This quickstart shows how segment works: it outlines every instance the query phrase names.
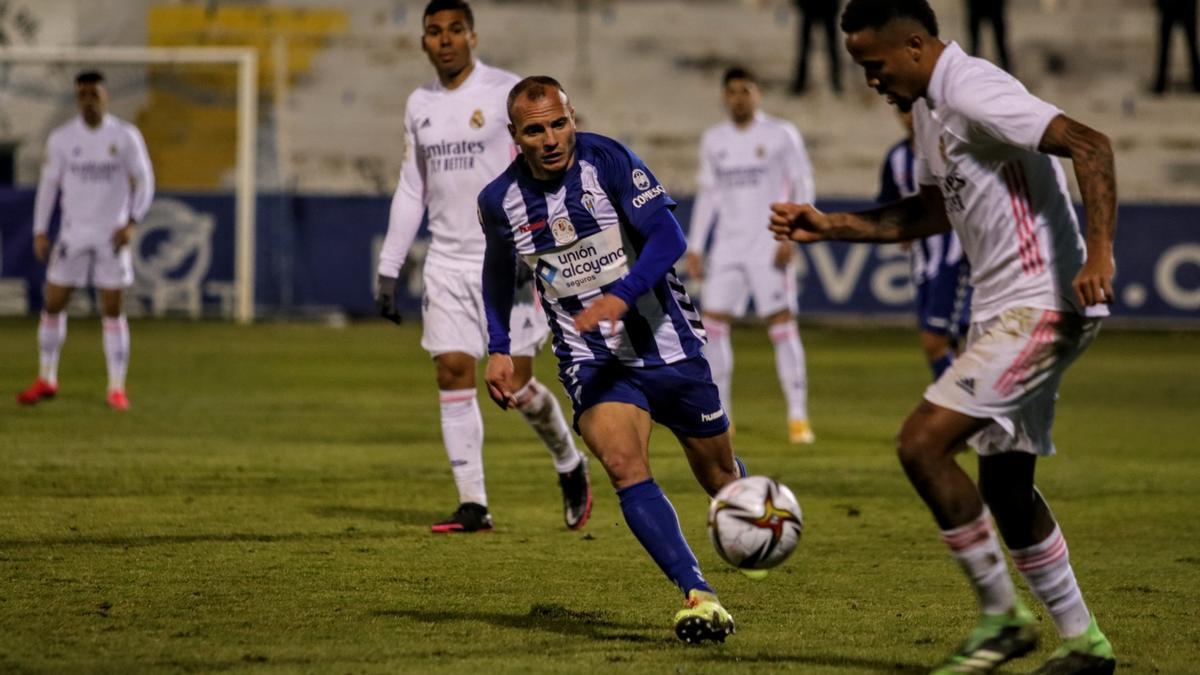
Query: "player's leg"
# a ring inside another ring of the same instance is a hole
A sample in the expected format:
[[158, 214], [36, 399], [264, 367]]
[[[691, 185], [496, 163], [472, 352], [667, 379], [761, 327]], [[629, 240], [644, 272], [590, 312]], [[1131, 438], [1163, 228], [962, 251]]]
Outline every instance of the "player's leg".
[[941, 532], [941, 538], [966, 576], [977, 596], [981, 614], [976, 626], [936, 673], [988, 673], [1007, 661], [1025, 654], [1036, 647], [1037, 637], [1032, 628], [1034, 617], [1017, 599], [1005, 558], [990, 515], [975, 484], [955, 460], [956, 449], [992, 422], [942, 407], [925, 400], [906, 419], [897, 440], [901, 463], [911, 482], [932, 512]]
[[45, 286], [44, 303], [39, 320], [37, 335], [39, 355], [39, 375], [30, 386], [17, 394], [17, 401], [23, 405], [33, 405], [40, 401], [53, 398], [58, 392], [57, 372], [59, 359], [67, 332], [67, 314], [66, 309], [73, 291], [73, 287], [60, 285], [48, 281]]
[[104, 348], [108, 378], [106, 399], [110, 407], [116, 410], [125, 410], [129, 408], [129, 401], [124, 390], [130, 350], [130, 334], [127, 319], [123, 312], [123, 290], [132, 285], [134, 278], [131, 250], [128, 246], [114, 252], [110, 246], [100, 246], [94, 254], [93, 283], [99, 294]]
[[472, 532], [492, 529], [485, 486], [482, 450], [483, 424], [477, 397], [476, 382], [477, 359], [483, 355], [485, 339], [479, 320], [479, 281], [475, 274], [427, 265], [424, 271], [425, 295], [423, 299], [422, 348], [432, 355], [436, 371], [442, 439], [459, 495], [459, 507], [451, 517], [432, 526], [432, 532]]
[[513, 354], [514, 371], [513, 379], [518, 410], [542, 440], [552, 456], [563, 498], [564, 521], [570, 529], [579, 529], [585, 525], [590, 515], [592, 496], [586, 460], [576, 447], [573, 435], [566, 422], [559, 402], [552, 392], [533, 376], [533, 356], [520, 356]]
[[712, 371], [712, 378], [718, 389], [722, 406], [728, 416], [732, 419], [732, 380], [734, 361], [731, 340], [731, 321], [736, 317], [742, 316], [749, 300], [748, 284], [743, 266], [714, 264], [710, 266], [701, 288], [702, 321], [708, 339], [702, 351]]
[[815, 441], [807, 409], [808, 389], [805, 353], [795, 318], [798, 312], [798, 290], [796, 286], [796, 265], [794, 256], [790, 262], [780, 269], [771, 261], [764, 261], [763, 265], [747, 271], [747, 279], [757, 312], [766, 320], [774, 352], [777, 376], [787, 404], [788, 434], [789, 442], [796, 444], [809, 444]]
[[119, 289], [98, 289], [102, 319], [103, 345], [108, 376], [107, 399], [109, 406], [116, 410], [125, 410], [129, 408], [129, 402], [125, 390], [125, 383], [129, 360], [130, 348], [130, 333], [127, 319], [122, 310], [123, 291]]
[[631, 531], [667, 577], [685, 594], [685, 608], [676, 615], [676, 634], [685, 642], [723, 641], [733, 630], [732, 619], [717, 600], [713, 590], [701, 573], [698, 561], [683, 535], [673, 506], [651, 475], [648, 458], [648, 443], [652, 424], [649, 412], [635, 405], [621, 402], [603, 402], [589, 408], [579, 417], [579, 428], [586, 443], [604, 467], [617, 491], [622, 512]]

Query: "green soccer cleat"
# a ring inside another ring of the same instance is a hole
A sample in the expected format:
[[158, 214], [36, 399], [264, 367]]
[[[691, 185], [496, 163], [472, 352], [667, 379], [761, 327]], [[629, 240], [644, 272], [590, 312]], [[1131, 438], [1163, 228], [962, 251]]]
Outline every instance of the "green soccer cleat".
[[1111, 644], [1098, 627], [1094, 615], [1086, 632], [1082, 635], [1065, 641], [1044, 664], [1034, 671], [1034, 675], [1110, 675], [1115, 672], [1116, 662]]
[[677, 613], [674, 618], [676, 636], [682, 641], [689, 644], [699, 644], [705, 642], [714, 642], [723, 643], [727, 637], [736, 631], [732, 616], [720, 603], [715, 594], [709, 592], [693, 589], [688, 594], [684, 608]]
[[1003, 663], [1024, 655], [1036, 648], [1038, 639], [1033, 627], [1034, 615], [1018, 601], [1008, 613], [1000, 615], [982, 615], [978, 624], [956, 651], [943, 665], [932, 671], [932, 675], [954, 675], [991, 673]]

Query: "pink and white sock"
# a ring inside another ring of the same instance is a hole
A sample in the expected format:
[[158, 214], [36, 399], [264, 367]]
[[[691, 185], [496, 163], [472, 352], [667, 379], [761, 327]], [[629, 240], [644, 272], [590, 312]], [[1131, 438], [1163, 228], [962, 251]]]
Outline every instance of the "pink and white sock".
[[444, 390], [439, 392], [440, 413], [443, 441], [458, 491], [460, 503], [471, 502], [487, 506], [482, 455], [483, 423], [477, 399], [476, 389]]
[[984, 508], [979, 517], [964, 525], [941, 532], [941, 537], [970, 581], [978, 597], [982, 613], [992, 615], [1004, 614], [1013, 608], [1015, 601], [1014, 585], [1008, 571], [1007, 564], [988, 509]]
[[129, 328], [126, 317], [122, 314], [116, 317], [102, 317], [103, 339], [103, 346], [105, 354], [108, 376], [108, 391], [123, 391], [125, 387], [125, 382], [129, 358], [130, 340]]
[[43, 311], [40, 318], [37, 336], [39, 351], [39, 378], [53, 385], [57, 385], [57, 370], [60, 354], [67, 335], [67, 313], [64, 311], [54, 314]]
[[1069, 561], [1068, 547], [1057, 524], [1052, 533], [1043, 541], [1030, 547], [1011, 551], [1014, 562], [1035, 596], [1047, 607], [1061, 636], [1065, 639], [1076, 637], [1086, 632], [1092, 618], [1084, 601]]
[[567, 473], [578, 467], [582, 457], [575, 444], [573, 435], [564, 418], [560, 404], [551, 391], [533, 377], [523, 387], [514, 394], [518, 409], [546, 446], [553, 458], [555, 468], [558, 473]]
[[733, 355], [730, 336], [730, 327], [728, 323], [708, 316], [703, 316], [702, 321], [708, 338], [707, 343], [703, 348], [703, 353], [709, 365], [714, 382], [717, 386], [720, 399], [726, 413], [732, 420], [732, 405], [731, 392], [733, 364]]
[[796, 323], [789, 321], [771, 326], [768, 332], [774, 346], [777, 374], [787, 403], [789, 419], [807, 420], [807, 381], [805, 355]]

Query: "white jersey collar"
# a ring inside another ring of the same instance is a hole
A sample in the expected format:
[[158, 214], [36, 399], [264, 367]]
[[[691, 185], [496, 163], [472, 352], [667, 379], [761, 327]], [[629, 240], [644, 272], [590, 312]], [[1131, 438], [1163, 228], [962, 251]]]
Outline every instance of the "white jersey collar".
[[445, 93], [451, 94], [470, 89], [477, 83], [482, 80], [482, 73], [487, 67], [482, 61], [476, 58], [473, 62], [473, 66], [472, 70], [465, 80], [460, 85], [454, 89], [448, 89], [441, 81], [438, 77], [434, 77], [434, 83], [435, 89]]
[[926, 90], [925, 97], [931, 110], [937, 108], [945, 99], [945, 94], [947, 71], [956, 62], [968, 58], [966, 54], [955, 41], [950, 41], [945, 47], [934, 67], [931, 77]]
[[75, 118], [78, 126], [83, 131], [91, 133], [97, 132], [108, 126], [112, 123], [112, 115], [106, 112], [103, 116], [100, 124], [94, 128], [89, 126], [81, 114], [77, 114]]

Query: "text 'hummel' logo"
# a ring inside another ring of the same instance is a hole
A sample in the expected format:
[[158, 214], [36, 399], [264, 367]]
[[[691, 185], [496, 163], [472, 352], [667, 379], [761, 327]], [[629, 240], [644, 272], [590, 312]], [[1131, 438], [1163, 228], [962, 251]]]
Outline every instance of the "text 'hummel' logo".
[[975, 379], [972, 377], [965, 377], [956, 381], [955, 384], [966, 392], [971, 396], [975, 396]]
[[721, 418], [725, 414], [723, 409], [719, 409], [719, 410], [709, 413], [701, 415], [701, 422], [707, 422], [712, 421]]

